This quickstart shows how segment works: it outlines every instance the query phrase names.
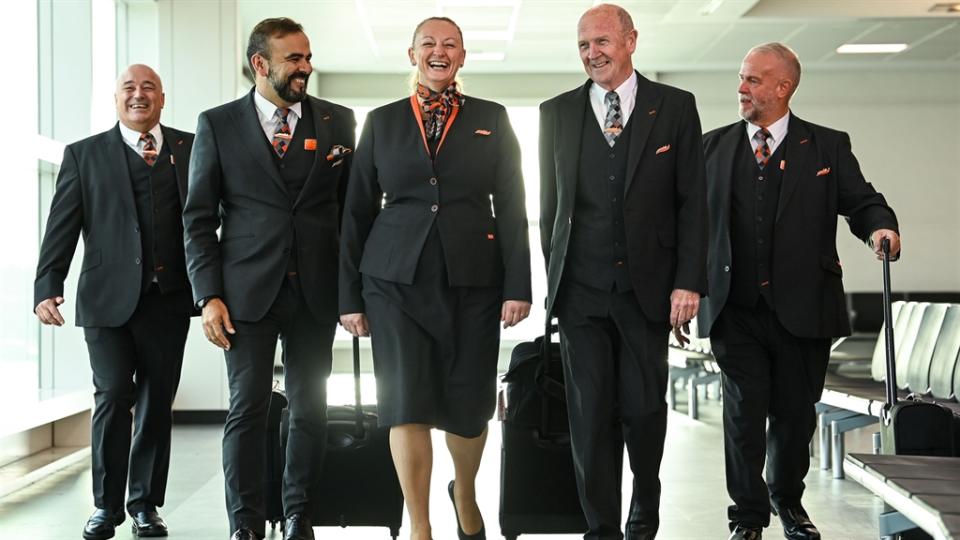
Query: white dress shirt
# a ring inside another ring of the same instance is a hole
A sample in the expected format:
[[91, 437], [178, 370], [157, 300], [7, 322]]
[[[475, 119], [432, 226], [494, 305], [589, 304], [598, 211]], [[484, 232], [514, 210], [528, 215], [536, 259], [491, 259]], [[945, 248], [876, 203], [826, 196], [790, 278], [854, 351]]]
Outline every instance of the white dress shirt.
[[[268, 142], [272, 143], [276, 132], [280, 123], [280, 119], [276, 115], [278, 107], [264, 97], [255, 88], [254, 95], [254, 100], [259, 121], [266, 137]], [[293, 135], [299, 118], [302, 117], [302, 103], [298, 102], [289, 107], [290, 113], [287, 117], [287, 122], [289, 126], [291, 136]]]
[[[118, 125], [123, 139], [126, 144], [140, 155], [143, 156], [143, 150], [144, 142], [140, 139], [141, 133], [126, 126], [121, 121]], [[163, 141], [163, 137], [162, 130], [159, 123], [148, 131], [154, 136], [157, 153], [162, 149]]]
[[[619, 95], [622, 123], [623, 127], [625, 128], [633, 110], [636, 100], [637, 78], [636, 72], [632, 72], [630, 76], [627, 80], [614, 90]], [[594, 82], [589, 91], [590, 103], [601, 129], [605, 129], [605, 123], [607, 111], [606, 98], [607, 91]]]
[[[771, 156], [775, 152], [780, 144], [785, 138], [787, 134], [790, 114], [789, 111], [767, 128], [771, 135], [768, 139], [768, 144]], [[752, 148], [755, 154], [759, 145], [758, 141], [753, 136], [762, 128], [747, 121], [746, 126], [747, 135]]]

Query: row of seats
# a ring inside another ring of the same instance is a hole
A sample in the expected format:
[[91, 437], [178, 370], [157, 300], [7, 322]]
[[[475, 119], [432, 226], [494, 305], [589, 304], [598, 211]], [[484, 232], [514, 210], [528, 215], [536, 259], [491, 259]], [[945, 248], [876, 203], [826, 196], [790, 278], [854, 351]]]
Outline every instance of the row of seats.
[[[919, 398], [934, 401], [950, 408], [960, 420], [960, 404], [957, 399], [960, 394], [960, 304], [897, 301], [892, 307], [898, 393], [901, 400], [911, 394]], [[860, 378], [829, 372], [818, 411], [820, 416], [821, 465], [824, 469], [833, 467], [835, 478], [843, 478], [842, 464], [845, 432], [877, 422], [885, 402], [886, 350], [883, 328], [874, 346], [869, 377]]]

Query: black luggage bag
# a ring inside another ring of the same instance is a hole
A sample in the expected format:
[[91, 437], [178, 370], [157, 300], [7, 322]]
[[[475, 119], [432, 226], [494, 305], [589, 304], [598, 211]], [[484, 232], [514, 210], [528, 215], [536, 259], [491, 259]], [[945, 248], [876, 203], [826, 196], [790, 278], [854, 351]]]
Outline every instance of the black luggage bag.
[[[389, 447], [389, 428], [378, 427], [376, 405], [361, 406], [359, 338], [353, 339], [353, 361], [355, 406], [329, 406], [327, 410], [327, 446], [318, 489], [311, 503], [310, 519], [314, 526], [339, 526], [388, 527], [392, 538], [397, 539], [402, 523], [403, 497]], [[288, 428], [288, 411], [284, 408], [279, 426], [281, 453], [285, 451]]]
[[499, 518], [502, 535], [508, 540], [514, 540], [521, 534], [583, 534], [587, 527], [578, 495], [574, 473], [559, 345], [551, 341], [551, 334], [557, 329], [548, 322], [544, 336], [516, 346], [512, 353], [509, 369], [502, 379], [505, 385], [500, 391], [498, 413], [502, 429], [500, 500]]
[[922, 400], [912, 394], [902, 401], [898, 400], [897, 389], [894, 340], [892, 319], [889, 260], [889, 241], [885, 239], [882, 241], [883, 261], [883, 291], [886, 356], [886, 402], [881, 412], [880, 432], [881, 436], [881, 447], [884, 454], [898, 455], [955, 456], [954, 418], [951, 410], [932, 402]]

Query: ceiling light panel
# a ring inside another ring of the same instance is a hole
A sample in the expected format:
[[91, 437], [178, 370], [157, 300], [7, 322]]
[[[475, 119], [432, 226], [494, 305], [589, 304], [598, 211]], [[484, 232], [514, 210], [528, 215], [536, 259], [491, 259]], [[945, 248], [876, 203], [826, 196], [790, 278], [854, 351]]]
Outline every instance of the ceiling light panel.
[[907, 44], [901, 43], [848, 43], [837, 48], [836, 52], [840, 54], [885, 54], [898, 53], [903, 51], [907, 48]]

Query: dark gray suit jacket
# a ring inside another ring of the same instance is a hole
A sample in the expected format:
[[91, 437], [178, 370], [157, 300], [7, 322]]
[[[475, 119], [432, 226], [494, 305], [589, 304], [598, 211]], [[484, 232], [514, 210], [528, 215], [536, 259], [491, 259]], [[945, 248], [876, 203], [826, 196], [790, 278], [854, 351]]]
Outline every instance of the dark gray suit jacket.
[[234, 320], [260, 321], [275, 300], [284, 278], [291, 250], [297, 250], [298, 273], [304, 295], [315, 317], [321, 321], [335, 321], [337, 317], [337, 280], [339, 227], [352, 153], [341, 159], [326, 159], [335, 144], [353, 150], [356, 122], [350, 109], [308, 95], [316, 130], [316, 154], [313, 167], [296, 201], [291, 203], [287, 189], [273, 158], [257, 115], [252, 91], [245, 96], [200, 114], [190, 170], [189, 189], [184, 216], [187, 267], [195, 301], [212, 296], [223, 298]]
[[[127, 149], [118, 126], [69, 145], [65, 150], [40, 252], [34, 289], [34, 306], [46, 299], [62, 295], [64, 284], [81, 232], [84, 240], [84, 254], [79, 279], [76, 303], [76, 325], [84, 327], [117, 327], [123, 325], [132, 315], [139, 301], [143, 278], [141, 238], [132, 182], [127, 161]], [[186, 200], [187, 180], [193, 134], [161, 126], [165, 145], [170, 148], [182, 206]], [[168, 273], [181, 273], [184, 288], [189, 287], [184, 269], [169, 268]], [[185, 312], [192, 312], [192, 306], [187, 302], [183, 307]]]
[[[677, 288], [706, 294], [706, 254], [707, 240], [706, 189], [700, 123], [693, 95], [686, 91], [650, 81], [639, 74], [635, 108], [628, 122], [632, 124], [623, 209], [631, 284], [642, 310], [650, 321], [667, 321], [670, 313], [670, 293]], [[552, 313], [562, 275], [572, 227], [577, 219], [575, 206], [582, 135], [591, 82], [587, 81], [582, 87], [560, 95], [542, 104], [540, 108], [541, 242], [547, 268], [548, 289], [547, 310]]]
[[[826, 338], [849, 335], [850, 329], [842, 283], [842, 269], [836, 249], [837, 216], [846, 216], [851, 232], [865, 242], [873, 231], [883, 228], [898, 230], [896, 215], [883, 198], [863, 177], [858, 161], [852, 153], [850, 139], [846, 133], [813, 124], [791, 115], [785, 141], [783, 175], [775, 222], [771, 270], [776, 314], [782, 325], [794, 335], [807, 338]], [[708, 296], [701, 302], [698, 318], [698, 331], [701, 337], [707, 337], [718, 315], [727, 301], [732, 273], [738, 270], [731, 267], [730, 211], [735, 155], [746, 136], [745, 122], [741, 121], [711, 131], [704, 136], [711, 229], [708, 267], [710, 288]]]

